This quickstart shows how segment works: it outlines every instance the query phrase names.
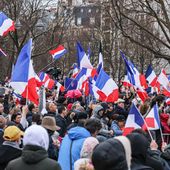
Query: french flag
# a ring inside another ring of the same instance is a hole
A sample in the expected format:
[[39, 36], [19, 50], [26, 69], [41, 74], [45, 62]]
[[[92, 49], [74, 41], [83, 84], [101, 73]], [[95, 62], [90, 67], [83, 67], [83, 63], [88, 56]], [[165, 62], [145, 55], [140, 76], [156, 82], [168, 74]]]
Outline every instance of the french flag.
[[128, 76], [128, 78], [130, 81], [130, 83], [137, 87], [141, 87], [140, 74], [136, 67], [135, 67], [131, 61], [127, 60], [126, 56], [125, 55], [121, 50], [120, 53], [125, 63], [126, 68]]
[[159, 115], [158, 111], [159, 113], [158, 106], [156, 103], [145, 118], [146, 126], [147, 124], [147, 129], [152, 130], [156, 130], [161, 128]]
[[18, 94], [15, 92], [12, 93], [13, 97], [17, 100], [15, 100], [16, 105], [19, 105], [21, 100], [22, 96]]
[[138, 96], [144, 103], [145, 101], [148, 97], [148, 94], [147, 93], [143, 88], [139, 87], [137, 88], [135, 88]]
[[89, 59], [84, 50], [79, 42], [77, 42], [77, 48], [78, 62], [78, 66], [80, 69], [84, 68], [93, 69], [93, 67]]
[[126, 121], [125, 126], [123, 133], [124, 136], [128, 135], [130, 133], [134, 130], [139, 128], [141, 129], [144, 125], [144, 120], [141, 114], [135, 105], [133, 104], [130, 110]]
[[41, 81], [42, 82], [43, 82], [45, 88], [47, 88], [51, 90], [51, 88], [52, 90], [55, 85], [55, 81], [54, 80], [50, 78], [48, 74], [43, 72], [40, 72], [39, 77]]
[[10, 84], [13, 89], [19, 94], [23, 97], [28, 99], [37, 105], [38, 105], [39, 101], [39, 97], [37, 93], [37, 90], [36, 75], [34, 71], [31, 59], [31, 53], [32, 43], [32, 39], [30, 39], [24, 46], [21, 50], [14, 68]]
[[96, 69], [92, 69], [82, 68], [78, 74], [77, 75], [75, 79], [75, 80], [77, 83], [77, 89], [83, 90], [81, 89], [83, 89], [87, 79], [90, 77], [94, 77], [97, 73]]
[[72, 78], [75, 78], [77, 75], [79, 71], [77, 63], [74, 63], [72, 67], [73, 69]]
[[165, 96], [170, 97], [170, 84], [168, 78], [164, 69], [162, 69], [160, 75], [158, 76], [158, 80], [157, 81], [161, 84], [163, 88], [162, 91]]
[[9, 18], [2, 12], [0, 12], [0, 36], [4, 36], [8, 34], [8, 32], [13, 31], [15, 31], [14, 21], [13, 21]]
[[114, 102], [118, 100], [119, 93], [118, 91], [118, 87], [112, 78], [110, 78], [110, 76], [102, 69], [101, 69], [99, 74], [96, 80], [96, 82], [95, 86], [99, 88], [106, 96], [107, 97], [105, 101], [108, 102]]
[[77, 81], [74, 80], [74, 79], [66, 77], [64, 82], [64, 86], [66, 90], [66, 91], [71, 90], [77, 89]]
[[131, 87], [132, 85], [130, 82], [129, 78], [128, 80], [128, 75], [125, 75], [124, 80], [122, 82], [123, 86], [127, 87]]
[[67, 50], [63, 47], [65, 46], [59, 45], [56, 49], [52, 50], [51, 50], [48, 52], [52, 55], [53, 59], [58, 59], [62, 57], [63, 55], [67, 53]]
[[150, 86], [155, 87], [156, 86], [157, 78], [156, 74], [155, 73], [151, 66], [152, 65], [149, 65], [145, 74], [146, 79], [148, 82]]
[[7, 55], [0, 47], [0, 56], [7, 56]]

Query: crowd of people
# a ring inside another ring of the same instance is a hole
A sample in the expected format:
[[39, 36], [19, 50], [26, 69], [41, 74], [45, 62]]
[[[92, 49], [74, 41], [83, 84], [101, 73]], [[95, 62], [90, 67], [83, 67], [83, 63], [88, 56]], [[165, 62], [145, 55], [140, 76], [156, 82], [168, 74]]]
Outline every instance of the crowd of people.
[[11, 89], [3, 86], [0, 86], [5, 89], [4, 94], [0, 94], [0, 170], [26, 170], [28, 169], [41, 170], [89, 170], [170, 170], [170, 145], [166, 139], [162, 140], [160, 130], [151, 130], [152, 140], [147, 131], [140, 129], [136, 129], [126, 136], [123, 136], [123, 131], [128, 113], [133, 102], [144, 116], [155, 103], [158, 103], [162, 128], [163, 133], [170, 133], [170, 111], [169, 107], [165, 102], [165, 97], [162, 95], [150, 94], [148, 99], [144, 103], [135, 95], [131, 89], [121, 87], [119, 98], [115, 103], [109, 103], [97, 101], [93, 99], [88, 102], [86, 98], [82, 95], [76, 98], [72, 98], [66, 97], [65, 92], [61, 93], [56, 97], [55, 91], [46, 91], [46, 107], [47, 113], [42, 114], [39, 107], [32, 103], [28, 103], [23, 98], [19, 101], [13, 94]]

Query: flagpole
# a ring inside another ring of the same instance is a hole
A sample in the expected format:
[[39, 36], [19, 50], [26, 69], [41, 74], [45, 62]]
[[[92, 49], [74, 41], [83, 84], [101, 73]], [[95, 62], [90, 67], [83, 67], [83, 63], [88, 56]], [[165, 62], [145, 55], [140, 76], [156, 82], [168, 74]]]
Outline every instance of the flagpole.
[[50, 65], [54, 63], [56, 61], [54, 60], [48, 64], [40, 70], [37, 72], [39, 73], [49, 66]]
[[[152, 136], [151, 131], [149, 129], [144, 118], [143, 118], [144, 122], [150, 136], [151, 139], [153, 141], [154, 140]], [[142, 116], [143, 117], [143, 116]]]
[[154, 140], [150, 131], [148, 127], [144, 118], [140, 112], [139, 111], [137, 107], [137, 109], [143, 119], [145, 125], [148, 131], [150, 137], [152, 141]]

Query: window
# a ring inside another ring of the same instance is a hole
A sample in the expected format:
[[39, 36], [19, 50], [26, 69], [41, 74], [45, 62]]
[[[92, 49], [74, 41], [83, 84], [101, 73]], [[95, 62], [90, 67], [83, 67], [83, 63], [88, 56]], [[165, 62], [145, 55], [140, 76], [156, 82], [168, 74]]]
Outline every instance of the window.
[[96, 13], [100, 12], [99, 11], [99, 9], [96, 9]]
[[81, 25], [82, 23], [82, 19], [83, 18], [79, 17], [77, 19], [77, 25]]
[[88, 13], [91, 13], [91, 9], [88, 9]]
[[96, 18], [92, 17], [90, 19], [90, 24], [93, 24], [91, 25], [95, 24], [95, 19]]

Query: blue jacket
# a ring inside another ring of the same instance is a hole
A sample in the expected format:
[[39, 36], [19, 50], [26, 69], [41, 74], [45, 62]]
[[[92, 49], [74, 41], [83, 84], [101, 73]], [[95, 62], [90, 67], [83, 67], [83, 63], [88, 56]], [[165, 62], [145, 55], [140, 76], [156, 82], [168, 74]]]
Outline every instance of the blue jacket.
[[121, 130], [116, 121], [113, 121], [111, 125], [111, 130], [115, 131], [114, 132], [114, 136], [119, 136], [123, 134], [122, 130]]
[[70, 152], [71, 142], [72, 144], [71, 154], [72, 156], [72, 170], [74, 170], [74, 162], [80, 158], [80, 153], [83, 143], [86, 138], [91, 136], [89, 132], [85, 128], [77, 126], [78, 127], [71, 128], [68, 132], [68, 133], [64, 138], [61, 145], [59, 152], [59, 156], [58, 161], [61, 166], [62, 170], [70, 170]]

